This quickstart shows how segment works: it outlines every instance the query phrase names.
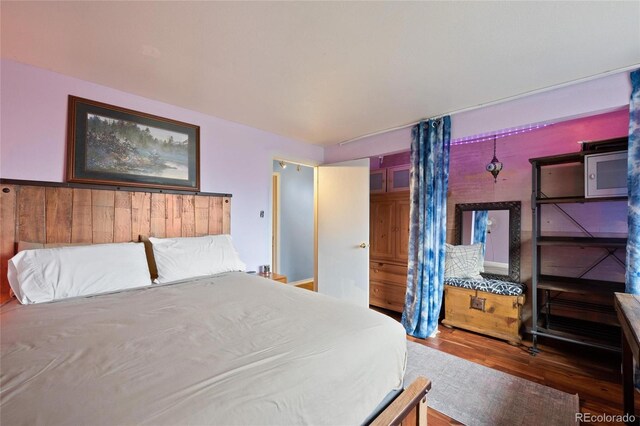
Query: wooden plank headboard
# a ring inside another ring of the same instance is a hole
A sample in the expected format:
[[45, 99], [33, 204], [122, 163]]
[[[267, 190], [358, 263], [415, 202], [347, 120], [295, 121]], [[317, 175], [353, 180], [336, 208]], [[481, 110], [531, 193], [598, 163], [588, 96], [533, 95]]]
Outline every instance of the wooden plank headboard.
[[3, 179], [0, 183], [0, 302], [9, 298], [9, 286], [7, 278], [7, 262], [15, 254], [16, 242], [21, 241], [44, 243], [100, 243], [138, 241], [139, 236], [170, 237], [183, 237], [230, 233], [231, 194], [172, 192], [131, 188], [103, 187], [89, 185], [9, 180]]

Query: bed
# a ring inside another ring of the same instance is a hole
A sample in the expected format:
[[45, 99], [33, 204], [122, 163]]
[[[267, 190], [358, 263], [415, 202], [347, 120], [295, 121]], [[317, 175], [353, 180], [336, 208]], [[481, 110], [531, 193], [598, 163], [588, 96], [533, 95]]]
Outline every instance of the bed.
[[[359, 424], [373, 420], [373, 424], [425, 423], [426, 419], [426, 394], [431, 384], [423, 378], [401, 393], [406, 357], [406, 341], [403, 327], [387, 316], [325, 296], [242, 272], [227, 272], [103, 293], [23, 305], [14, 299], [0, 306], [0, 424], [168, 424]], [[110, 244], [31, 251], [32, 255], [59, 251], [67, 255], [89, 250], [91, 256], [78, 263], [93, 274], [98, 263], [102, 270], [119, 270], [123, 261], [137, 262], [149, 282], [149, 268], [141, 244], [125, 243], [109, 248]], [[63, 280], [55, 267], [52, 274], [57, 282], [84, 282], [78, 270]], [[104, 250], [121, 255], [121, 262], [109, 261], [109, 255], [95, 255], [96, 251]], [[166, 277], [166, 262], [158, 262], [158, 278]], [[121, 250], [137, 250], [137, 261], [126, 255]], [[24, 218], [20, 219], [15, 236], [23, 235]], [[26, 293], [16, 295], [25, 304]], [[182, 272], [184, 258], [175, 270]], [[9, 261], [9, 275], [16, 272]], [[55, 263], [44, 263], [48, 269]]]
[[0, 319], [2, 326], [2, 359], [0, 423], [7, 424], [361, 424], [392, 389], [401, 389], [406, 357], [405, 332], [397, 322], [375, 312], [347, 305], [330, 298], [282, 285], [260, 277], [238, 272], [169, 285], [156, 286], [91, 297], [84, 297], [43, 304], [22, 306], [13, 301], [1, 308]]

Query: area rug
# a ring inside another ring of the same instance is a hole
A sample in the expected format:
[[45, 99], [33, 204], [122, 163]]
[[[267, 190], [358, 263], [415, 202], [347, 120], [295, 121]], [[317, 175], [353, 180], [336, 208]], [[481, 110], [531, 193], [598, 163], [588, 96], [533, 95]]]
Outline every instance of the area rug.
[[419, 374], [426, 377], [432, 381], [431, 391], [427, 395], [428, 406], [468, 426], [479, 425], [505, 426], [518, 425], [576, 425], [576, 415], [579, 411], [579, 399], [577, 394], [573, 395], [492, 369], [408, 340], [408, 363], [405, 375], [405, 383], [411, 383]]

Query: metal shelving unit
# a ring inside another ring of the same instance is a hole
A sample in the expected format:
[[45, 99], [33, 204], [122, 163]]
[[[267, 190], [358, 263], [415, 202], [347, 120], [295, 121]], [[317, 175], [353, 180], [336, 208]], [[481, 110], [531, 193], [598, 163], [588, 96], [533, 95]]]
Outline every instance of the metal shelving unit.
[[[532, 325], [529, 331], [532, 335], [533, 344], [530, 351], [534, 355], [539, 352], [536, 339], [540, 336], [616, 352], [620, 352], [620, 331], [613, 306], [613, 292], [624, 292], [624, 283], [618, 282], [542, 274], [542, 248], [546, 246], [560, 246], [571, 248], [596, 247], [606, 249], [606, 254], [592, 266], [589, 270], [610, 256], [614, 257], [617, 262], [622, 262], [613, 255], [616, 249], [626, 248], [627, 238], [606, 238], [594, 236], [571, 237], [565, 236], [541, 236], [542, 206], [572, 203], [592, 203], [618, 201], [625, 201], [627, 197], [586, 198], [579, 196], [546, 197], [541, 189], [542, 167], [575, 163], [584, 163], [584, 156], [593, 152], [581, 152], [570, 154], [530, 159], [532, 166], [532, 291]], [[580, 300], [580, 296], [567, 300], [556, 297], [564, 293], [571, 293], [575, 295], [593, 296], [599, 300], [611, 298], [611, 304], [597, 303], [590, 300]], [[606, 148], [606, 152], [620, 150], [614, 145]], [[581, 315], [593, 320], [578, 319]]]

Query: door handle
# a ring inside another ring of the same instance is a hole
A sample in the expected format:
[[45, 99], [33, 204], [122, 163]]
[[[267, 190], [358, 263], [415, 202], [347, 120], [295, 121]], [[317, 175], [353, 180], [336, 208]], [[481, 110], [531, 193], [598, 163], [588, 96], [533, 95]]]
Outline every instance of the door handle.
[[369, 247], [369, 244], [364, 242], [359, 245], [359, 247], [363, 249], [365, 249], [365, 248]]

